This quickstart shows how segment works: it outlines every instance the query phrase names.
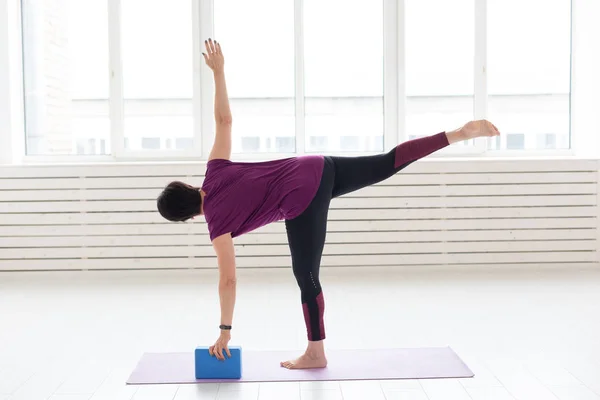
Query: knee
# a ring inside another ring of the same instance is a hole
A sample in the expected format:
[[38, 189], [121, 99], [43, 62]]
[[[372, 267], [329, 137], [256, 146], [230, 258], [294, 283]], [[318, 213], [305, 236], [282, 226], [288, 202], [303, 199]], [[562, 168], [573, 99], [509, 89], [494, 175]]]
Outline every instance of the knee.
[[319, 280], [316, 278], [309, 277], [303, 280], [303, 284], [300, 287], [302, 293], [303, 299], [313, 299], [317, 297], [321, 292], [321, 286]]

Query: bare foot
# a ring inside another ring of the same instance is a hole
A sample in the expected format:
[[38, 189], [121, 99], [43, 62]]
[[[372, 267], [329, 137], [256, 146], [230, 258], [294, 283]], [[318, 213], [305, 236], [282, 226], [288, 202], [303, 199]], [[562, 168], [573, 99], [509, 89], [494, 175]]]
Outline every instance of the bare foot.
[[325, 368], [327, 365], [327, 360], [324, 355], [320, 356], [313, 356], [306, 353], [295, 360], [285, 361], [280, 363], [281, 367], [289, 369], [304, 369]]

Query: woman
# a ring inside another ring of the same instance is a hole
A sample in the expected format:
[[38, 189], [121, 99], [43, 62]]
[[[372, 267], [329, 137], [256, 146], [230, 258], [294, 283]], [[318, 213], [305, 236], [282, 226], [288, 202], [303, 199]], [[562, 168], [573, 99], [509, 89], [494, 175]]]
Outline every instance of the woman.
[[224, 73], [224, 59], [220, 44], [210, 39], [205, 44], [207, 53], [203, 53], [207, 65], [213, 71], [215, 83], [215, 100], [216, 138], [209, 158], [204, 183], [200, 189], [178, 181], [168, 184], [157, 200], [158, 209], [162, 216], [171, 221], [185, 221], [199, 215], [205, 215], [211, 240], [217, 257], [220, 275], [219, 288], [221, 311], [221, 335], [210, 349], [210, 355], [222, 360], [225, 354], [230, 356], [228, 347], [236, 294], [236, 269], [233, 238], [275, 221], [284, 220], [292, 259], [292, 268], [299, 287], [308, 337], [308, 346], [305, 353], [297, 359], [281, 362], [281, 366], [290, 369], [324, 368], [327, 364], [324, 348], [325, 331], [323, 322], [324, 300], [319, 278], [320, 261], [325, 242], [328, 210], [332, 199], [387, 179], [413, 162], [453, 143], [478, 137], [499, 135], [498, 130], [488, 121], [471, 121], [459, 129], [405, 142], [386, 154], [358, 157], [304, 156], [257, 163], [230, 162], [232, 117], [229, 104]]

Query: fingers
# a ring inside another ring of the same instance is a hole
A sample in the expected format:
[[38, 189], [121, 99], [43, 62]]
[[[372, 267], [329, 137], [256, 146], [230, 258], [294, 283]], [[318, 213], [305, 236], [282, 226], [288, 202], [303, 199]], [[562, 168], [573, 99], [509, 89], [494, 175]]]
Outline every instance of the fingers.
[[230, 350], [226, 347], [225, 349], [228, 357], [231, 358], [231, 355]]
[[219, 360], [224, 360], [224, 357], [221, 349], [214, 346], [211, 346], [209, 349], [209, 354], [212, 358], [213, 356], [215, 357]]
[[493, 129], [494, 128], [496, 135], [499, 135], [500, 133], [497, 127], [493, 124], [492, 125]]
[[214, 44], [211, 38], [207, 39], [209, 40], [205, 40], [205, 47], [209, 55], [212, 55], [214, 52], [215, 54], [215, 49]]
[[487, 122], [488, 126], [491, 131], [492, 131], [492, 136], [496, 136], [499, 135], [499, 132], [496, 126], [490, 122], [488, 120]]
[[484, 136], [496, 136], [500, 135], [499, 131], [496, 126], [489, 121], [484, 119], [479, 121], [479, 128], [484, 134]]
[[206, 50], [209, 56], [210, 55], [214, 54], [218, 54], [222, 55], [222, 51], [221, 48], [220, 43], [219, 43], [211, 38], [208, 38], [210, 39], [204, 41]]

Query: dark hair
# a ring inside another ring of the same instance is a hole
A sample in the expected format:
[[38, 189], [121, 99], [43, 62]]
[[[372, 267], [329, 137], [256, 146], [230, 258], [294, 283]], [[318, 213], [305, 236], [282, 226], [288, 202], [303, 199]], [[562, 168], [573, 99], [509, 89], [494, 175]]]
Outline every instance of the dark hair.
[[163, 217], [168, 220], [180, 222], [185, 221], [201, 213], [201, 207], [202, 201], [200, 193], [200, 188], [194, 187], [179, 181], [173, 181], [166, 186], [157, 199], [157, 204], [158, 210]]

